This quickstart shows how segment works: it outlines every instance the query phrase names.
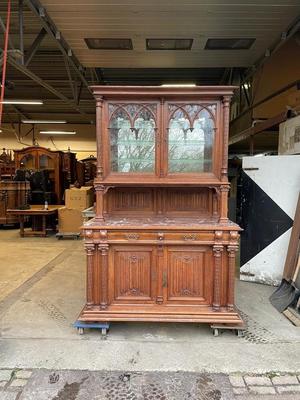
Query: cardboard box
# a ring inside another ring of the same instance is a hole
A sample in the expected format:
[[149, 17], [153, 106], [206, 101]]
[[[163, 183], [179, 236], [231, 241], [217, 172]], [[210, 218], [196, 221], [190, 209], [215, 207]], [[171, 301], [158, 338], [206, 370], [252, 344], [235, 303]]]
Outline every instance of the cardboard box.
[[93, 187], [89, 186], [86, 186], [86, 187], [66, 189], [65, 192], [65, 206], [70, 209], [74, 209], [81, 210], [81, 211], [92, 206], [94, 203], [94, 191]]
[[83, 218], [82, 213], [80, 210], [76, 209], [70, 209], [66, 207], [63, 207], [58, 210], [58, 227], [59, 233], [80, 233], [80, 229], [83, 224], [84, 219]]

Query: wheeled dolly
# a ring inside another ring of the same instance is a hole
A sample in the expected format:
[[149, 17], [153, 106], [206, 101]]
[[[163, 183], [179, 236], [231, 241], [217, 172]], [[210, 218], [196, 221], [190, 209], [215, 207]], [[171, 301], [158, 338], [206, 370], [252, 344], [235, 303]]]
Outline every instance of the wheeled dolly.
[[89, 329], [93, 328], [96, 329], [100, 329], [101, 331], [102, 338], [106, 338], [107, 337], [107, 333], [109, 329], [109, 323], [105, 322], [92, 322], [90, 323], [77, 320], [73, 325], [77, 330], [79, 335], [83, 335], [84, 334], [84, 330], [85, 328]]
[[230, 330], [234, 332], [239, 337], [244, 337], [246, 328], [247, 328], [246, 324], [231, 325], [223, 324], [214, 324], [210, 326], [212, 327], [211, 328], [215, 337], [219, 336], [224, 330]]

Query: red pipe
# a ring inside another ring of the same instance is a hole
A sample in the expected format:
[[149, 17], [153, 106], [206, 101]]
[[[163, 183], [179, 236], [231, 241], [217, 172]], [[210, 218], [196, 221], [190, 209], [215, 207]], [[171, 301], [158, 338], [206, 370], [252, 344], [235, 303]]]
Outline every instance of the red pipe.
[[11, 4], [11, 0], [8, 0], [7, 18], [4, 42], [3, 60], [2, 75], [2, 84], [1, 88], [0, 105], [0, 128], [2, 125], [3, 103], [4, 98], [5, 86], [6, 73], [7, 57], [8, 46], [9, 28], [10, 24]]

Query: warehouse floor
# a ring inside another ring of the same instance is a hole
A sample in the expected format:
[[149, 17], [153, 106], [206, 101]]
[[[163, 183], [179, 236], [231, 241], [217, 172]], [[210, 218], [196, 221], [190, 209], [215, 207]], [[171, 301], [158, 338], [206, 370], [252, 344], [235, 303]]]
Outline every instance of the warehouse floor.
[[[103, 341], [98, 331], [88, 331], [81, 337], [72, 326], [84, 302], [85, 294], [85, 257], [82, 240], [58, 240], [54, 237], [42, 238], [20, 238], [16, 229], [0, 230], [0, 400], [31, 399], [39, 400], [102, 399], [144, 399], [142, 392], [157, 385], [157, 399], [185, 399], [182, 395], [186, 382], [193, 382], [193, 389], [187, 398], [200, 400], [239, 399], [272, 399], [271, 392], [275, 394], [276, 399], [300, 399], [300, 329], [293, 326], [269, 304], [268, 298], [274, 288], [246, 282], [237, 282], [237, 304], [248, 327], [244, 338], [239, 338], [231, 332], [224, 332], [220, 337], [214, 337], [208, 325], [190, 324], [112, 323], [107, 339]], [[266, 386], [251, 386], [252, 373]], [[285, 386], [279, 386], [272, 380], [279, 373]], [[109, 387], [115, 387], [116, 394], [105, 394]], [[174, 382], [180, 382], [181, 388], [174, 392]], [[60, 379], [52, 385], [52, 375]], [[170, 394], [164, 391], [158, 392], [168, 386]], [[163, 371], [155, 376], [152, 371]], [[127, 384], [127, 373], [131, 382]]]
[[0, 369], [33, 369], [37, 368], [79, 370], [164, 371], [186, 371], [190, 372], [260, 374], [280, 372], [281, 373], [300, 374], [300, 330], [292, 325], [269, 304], [268, 298], [274, 288], [251, 283], [237, 282], [237, 304], [248, 326], [245, 337], [240, 339], [229, 331], [218, 337], [214, 337], [209, 325], [190, 324], [112, 323], [107, 340], [102, 340], [98, 331], [88, 331], [82, 336], [78, 335], [72, 324], [84, 304], [85, 290], [85, 258], [82, 240], [58, 240], [54, 237], [44, 238], [19, 238], [18, 230], [12, 229], [0, 230], [0, 257], [1, 261], [0, 276]]

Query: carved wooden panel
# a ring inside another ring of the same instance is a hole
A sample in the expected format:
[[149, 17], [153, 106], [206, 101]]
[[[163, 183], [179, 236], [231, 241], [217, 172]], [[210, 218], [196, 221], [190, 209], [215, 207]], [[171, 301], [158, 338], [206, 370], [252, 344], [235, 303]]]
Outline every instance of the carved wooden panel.
[[201, 215], [212, 215], [212, 195], [211, 190], [207, 188], [193, 189], [181, 188], [176, 189], [165, 189], [166, 196], [165, 201], [165, 214], [172, 213], [194, 213], [196, 212]]
[[195, 301], [198, 303], [209, 304], [211, 300], [209, 295], [211, 284], [211, 278], [210, 261], [211, 257], [209, 249], [204, 246], [202, 247], [188, 247], [182, 248], [171, 247], [167, 250], [168, 292], [168, 300], [172, 301], [177, 300], [182, 302]]
[[124, 214], [131, 213], [135, 214], [147, 212], [152, 214], [154, 211], [154, 193], [152, 189], [136, 188], [116, 188], [110, 190], [107, 196], [106, 209], [109, 214]]
[[121, 301], [151, 300], [152, 296], [152, 274], [155, 267], [155, 260], [153, 256], [153, 249], [150, 247], [125, 247], [114, 249], [113, 263], [114, 273], [114, 300]]

